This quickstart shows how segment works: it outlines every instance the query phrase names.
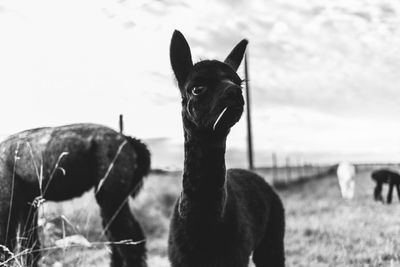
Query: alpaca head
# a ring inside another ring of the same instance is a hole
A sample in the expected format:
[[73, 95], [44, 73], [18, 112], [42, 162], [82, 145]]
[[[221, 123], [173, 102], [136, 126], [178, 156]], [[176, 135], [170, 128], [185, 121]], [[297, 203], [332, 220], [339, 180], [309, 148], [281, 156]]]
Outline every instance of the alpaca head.
[[241, 85], [242, 81], [236, 72], [242, 60], [247, 44], [247, 40], [243, 40], [235, 46], [224, 62], [213, 60], [206, 60], [193, 64], [189, 45], [184, 37], [179, 31], [175, 31], [172, 37], [170, 48], [170, 57], [172, 68], [176, 77], [182, 98], [182, 114], [185, 131], [190, 134], [191, 132], [202, 133], [209, 135], [224, 136], [228, 134], [229, 130], [240, 118], [243, 112], [244, 103]]

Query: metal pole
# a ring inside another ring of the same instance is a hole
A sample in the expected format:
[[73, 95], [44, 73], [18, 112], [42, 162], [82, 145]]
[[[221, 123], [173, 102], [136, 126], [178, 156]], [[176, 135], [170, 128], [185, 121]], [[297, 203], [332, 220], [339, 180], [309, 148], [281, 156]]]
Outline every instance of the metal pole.
[[119, 117], [119, 129], [121, 134], [123, 134], [124, 129], [123, 114], [120, 114]]
[[253, 158], [253, 153], [252, 136], [251, 125], [250, 98], [250, 94], [249, 90], [250, 90], [249, 84], [248, 63], [248, 54], [246, 51], [244, 59], [245, 81], [246, 88], [247, 118], [247, 133], [248, 149], [248, 153], [249, 169], [252, 170], [254, 169]]

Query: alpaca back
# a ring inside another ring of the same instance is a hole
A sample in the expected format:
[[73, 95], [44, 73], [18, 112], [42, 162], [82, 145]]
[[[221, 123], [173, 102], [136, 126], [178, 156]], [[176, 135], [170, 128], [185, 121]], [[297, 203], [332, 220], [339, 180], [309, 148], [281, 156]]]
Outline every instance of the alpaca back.
[[117, 180], [113, 185], [121, 184], [121, 180], [127, 187], [137, 185], [135, 192], [139, 191], [144, 176], [150, 171], [150, 154], [145, 145], [138, 140], [121, 134], [105, 126], [94, 124], [74, 124], [57, 127], [51, 127], [39, 128], [25, 131], [11, 136], [1, 143], [0, 147], [3, 151], [3, 168], [7, 168], [9, 172], [15, 170], [16, 177], [24, 182], [31, 197], [35, 197], [46, 189], [46, 200], [63, 200], [72, 198], [80, 195], [94, 186], [108, 174], [107, 180]]
[[371, 177], [374, 181], [381, 183], [391, 183], [389, 182], [400, 184], [400, 174], [397, 172], [392, 170], [386, 169], [379, 169], [372, 172]]
[[[229, 169], [227, 172], [227, 182], [228, 198], [226, 215], [227, 221], [231, 219], [238, 222], [236, 231], [240, 232], [247, 231], [244, 235], [246, 240], [241, 241], [249, 243], [249, 247], [255, 248], [266, 233], [269, 223], [271, 217], [272, 209], [276, 209], [276, 212], [283, 214], [283, 206], [279, 197], [269, 184], [260, 176], [253, 172], [241, 169]], [[243, 227], [243, 222], [246, 222], [246, 230]], [[250, 246], [250, 240], [252, 243]]]

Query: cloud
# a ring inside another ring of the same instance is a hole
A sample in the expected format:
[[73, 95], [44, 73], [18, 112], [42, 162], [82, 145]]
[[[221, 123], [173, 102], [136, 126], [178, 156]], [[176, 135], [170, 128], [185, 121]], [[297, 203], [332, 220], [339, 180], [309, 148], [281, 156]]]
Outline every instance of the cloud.
[[[2, 75], [0, 86], [5, 92], [0, 110], [1, 114], [13, 114], [0, 117], [3, 135], [27, 128], [84, 121], [91, 121], [109, 125], [117, 125], [118, 113], [125, 113], [127, 131], [140, 137], [165, 137], [181, 142], [180, 101], [170, 68], [168, 54], [169, 40], [174, 29], [181, 29], [191, 45], [194, 59], [215, 58], [223, 60], [235, 44], [243, 38], [249, 38], [250, 85], [252, 90], [255, 142], [263, 150], [300, 151], [329, 151], [344, 147], [350, 152], [365, 152], [365, 147], [386, 150], [397, 144], [398, 128], [396, 124], [400, 98], [397, 87], [400, 65], [399, 4], [386, 0], [340, 1], [316, 0], [242, 1], [141, 1], [83, 1], [73, 0], [61, 3], [48, 0], [41, 0], [30, 3], [16, 0], [4, 2], [0, 12], [0, 33], [2, 37], [0, 48], [0, 71]], [[233, 147], [243, 148], [245, 137], [245, 120], [233, 128], [229, 143]], [[377, 128], [370, 129], [370, 124], [385, 129], [384, 134]]]

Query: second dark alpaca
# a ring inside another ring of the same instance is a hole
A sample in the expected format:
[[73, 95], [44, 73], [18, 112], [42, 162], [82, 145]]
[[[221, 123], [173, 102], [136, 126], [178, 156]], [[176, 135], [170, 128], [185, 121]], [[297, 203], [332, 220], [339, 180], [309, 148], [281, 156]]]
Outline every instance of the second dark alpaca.
[[371, 175], [372, 179], [376, 182], [376, 185], [374, 189], [374, 199], [377, 201], [383, 201], [382, 192], [383, 184], [388, 184], [389, 188], [387, 195], [387, 202], [389, 205], [392, 201], [393, 188], [396, 187], [397, 193], [400, 201], [400, 174], [391, 170], [385, 169], [381, 169], [374, 171]]
[[242, 60], [247, 44], [246, 40], [241, 41], [232, 51], [224, 62], [213, 60], [204, 60], [193, 65], [189, 46], [183, 35], [179, 31], [175, 31], [172, 37], [170, 48], [170, 58], [173, 70], [178, 83], [182, 99], [182, 115], [184, 131], [184, 146], [185, 152], [183, 182], [183, 190], [179, 199], [175, 206], [171, 222], [168, 253], [172, 267], [212, 267], [248, 267], [250, 257], [253, 252], [253, 261], [257, 267], [284, 267], [284, 207], [279, 197], [263, 178], [247, 170], [237, 169], [226, 170], [225, 163], [226, 139], [231, 127], [239, 120], [243, 112], [244, 102], [241, 85], [242, 81], [236, 72]]
[[[0, 144], [0, 245], [4, 246], [11, 251], [18, 245], [22, 251], [27, 251], [23, 266], [37, 267], [40, 257], [40, 245], [38, 233], [38, 205], [35, 205], [36, 200], [44, 199], [54, 201], [61, 201], [80, 196], [91, 188], [96, 187], [95, 196], [100, 208], [105, 233], [109, 241], [116, 242], [126, 240], [138, 241], [131, 244], [112, 244], [111, 267], [142, 267], [146, 266], [145, 238], [140, 225], [130, 210], [129, 205], [126, 201], [128, 196], [135, 197], [141, 187], [144, 176], [150, 171], [150, 153], [144, 144], [138, 140], [121, 134], [109, 128], [100, 125], [90, 124], [75, 124], [51, 128], [47, 127], [28, 130], [11, 136]], [[10, 266], [11, 262], [4, 263], [9, 255], [5, 253], [4, 248], [0, 247], [0, 266]]]

